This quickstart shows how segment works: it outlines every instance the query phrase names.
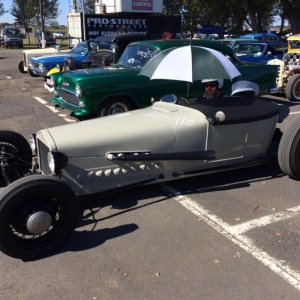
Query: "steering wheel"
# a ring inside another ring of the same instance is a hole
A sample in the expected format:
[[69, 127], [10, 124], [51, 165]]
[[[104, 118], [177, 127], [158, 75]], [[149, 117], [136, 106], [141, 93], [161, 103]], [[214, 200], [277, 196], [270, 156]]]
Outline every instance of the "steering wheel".
[[179, 97], [176, 102], [176, 104], [183, 106], [187, 106], [189, 103], [189, 102], [186, 98], [180, 97]]

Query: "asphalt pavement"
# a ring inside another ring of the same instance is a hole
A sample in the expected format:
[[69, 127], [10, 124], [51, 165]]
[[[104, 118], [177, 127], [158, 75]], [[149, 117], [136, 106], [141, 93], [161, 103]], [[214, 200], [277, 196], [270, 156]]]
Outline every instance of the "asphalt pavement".
[[[196, 299], [300, 299], [300, 277], [299, 248], [300, 244], [299, 197], [300, 188], [299, 183], [283, 175], [275, 161], [263, 166], [174, 181], [167, 184], [135, 188], [81, 204], [82, 216], [74, 233], [64, 246], [42, 259], [26, 262], [8, 257], [0, 252], [0, 299], [68, 299], [113, 299], [156, 299]], [[23, 54], [21, 50], [1, 50], [0, 69], [0, 128], [15, 130], [26, 136], [40, 129], [77, 121], [68, 112], [56, 109], [49, 102], [51, 96], [43, 87], [43, 80], [19, 73], [17, 64]], [[291, 113], [288, 119], [281, 124], [282, 129], [300, 113], [300, 105], [288, 102], [282, 97], [268, 97], [272, 100], [290, 105]]]

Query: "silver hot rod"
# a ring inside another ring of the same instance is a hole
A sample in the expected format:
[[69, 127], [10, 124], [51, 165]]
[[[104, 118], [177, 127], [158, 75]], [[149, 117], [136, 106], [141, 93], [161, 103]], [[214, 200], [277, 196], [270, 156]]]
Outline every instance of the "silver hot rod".
[[282, 134], [276, 125], [289, 115], [289, 110], [286, 106], [273, 103], [260, 98], [250, 97], [229, 97], [198, 101], [178, 103], [179, 99], [172, 97], [177, 103], [158, 101], [146, 108], [105, 117], [41, 130], [28, 141], [18, 133], [4, 130], [0, 131], [0, 146], [1, 178], [7, 185], [0, 194], [0, 250], [9, 256], [26, 260], [34, 259], [45, 255], [59, 246], [68, 238], [76, 226], [79, 209], [79, 199], [88, 196], [97, 196], [103, 193], [133, 186], [164, 182], [181, 178], [261, 164], [272, 156], [277, 155], [280, 168], [286, 174], [295, 179], [300, 180], [300, 118], [295, 119]]

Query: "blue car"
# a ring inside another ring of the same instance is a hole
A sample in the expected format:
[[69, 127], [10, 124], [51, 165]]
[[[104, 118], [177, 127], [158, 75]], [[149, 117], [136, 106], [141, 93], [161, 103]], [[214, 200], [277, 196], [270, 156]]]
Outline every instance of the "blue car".
[[241, 42], [233, 49], [237, 57], [243, 62], [253, 62], [263, 64], [267, 64], [268, 61], [274, 59], [282, 59], [284, 54], [287, 52], [287, 43], [283, 41], [271, 42], [272, 41], [266, 42], [256, 42], [250, 41], [248, 42]]
[[39, 76], [46, 77], [49, 70], [50, 70], [58, 65], [62, 67], [66, 58], [71, 57], [73, 60], [77, 68], [81, 68], [83, 63], [88, 60], [88, 49], [87, 42], [79, 42], [70, 52], [63, 54], [56, 55], [34, 56], [30, 57], [28, 65], [29, 69], [29, 74], [32, 76]]

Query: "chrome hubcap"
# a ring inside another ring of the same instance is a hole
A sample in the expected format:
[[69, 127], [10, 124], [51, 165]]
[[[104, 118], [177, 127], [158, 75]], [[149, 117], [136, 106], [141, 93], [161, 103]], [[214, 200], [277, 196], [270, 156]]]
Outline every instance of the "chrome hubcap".
[[27, 229], [33, 234], [40, 234], [48, 230], [51, 225], [52, 221], [51, 215], [44, 211], [39, 211], [30, 216], [30, 217], [27, 222]]

